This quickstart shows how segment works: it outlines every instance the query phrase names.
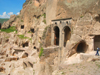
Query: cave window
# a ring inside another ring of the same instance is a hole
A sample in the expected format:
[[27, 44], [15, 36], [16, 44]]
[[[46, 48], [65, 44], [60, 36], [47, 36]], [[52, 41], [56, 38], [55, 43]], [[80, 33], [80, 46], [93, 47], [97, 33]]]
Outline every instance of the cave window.
[[67, 26], [65, 26], [64, 29], [64, 46], [65, 48], [67, 41], [68, 43], [68, 39], [69, 41], [71, 36], [71, 31], [69, 27]]
[[28, 42], [26, 42], [21, 45], [24, 47], [28, 47]]
[[54, 23], [57, 24], [57, 22]]
[[68, 21], [66, 21], [66, 24], [68, 24]]
[[100, 35], [96, 35], [94, 38], [94, 50], [98, 50], [97, 49], [98, 46], [100, 49]]
[[34, 28], [32, 28], [30, 29], [33, 34], [34, 32]]
[[77, 46], [76, 51], [78, 53], [85, 53], [87, 50], [87, 46], [85, 41], [81, 41]]
[[24, 25], [21, 25], [21, 29], [24, 29]]
[[54, 28], [54, 34], [55, 32], [54, 37], [54, 45], [59, 45], [59, 29], [56, 25]]
[[61, 25], [62, 21], [60, 21], [60, 23]]
[[36, 49], [36, 46], [34, 46], [34, 49]]

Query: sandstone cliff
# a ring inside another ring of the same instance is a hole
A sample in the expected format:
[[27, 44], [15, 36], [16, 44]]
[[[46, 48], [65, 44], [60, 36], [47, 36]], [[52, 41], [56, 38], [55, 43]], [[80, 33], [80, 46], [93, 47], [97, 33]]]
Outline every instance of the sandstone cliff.
[[[98, 44], [99, 47], [100, 30], [100, 0], [26, 0], [26, 1], [23, 5], [23, 9], [21, 10], [19, 15], [15, 16], [16, 15], [11, 16], [10, 20], [9, 20], [3, 24], [2, 28], [9, 28], [13, 26], [15, 26], [15, 28], [14, 32], [8, 33], [0, 31], [0, 75], [66, 75], [66, 74], [70, 75], [74, 74], [75, 75], [90, 74], [88, 75], [94, 74], [94, 70], [89, 74], [90, 70], [87, 69], [83, 70], [81, 67], [82, 71], [88, 70], [89, 72], [75, 72], [78, 70], [73, 69], [72, 68], [73, 72], [69, 70], [69, 71], [67, 70], [73, 67], [75, 63], [81, 63], [85, 65], [87, 67], [90, 64], [86, 65], [82, 62], [92, 61], [96, 61], [100, 60], [100, 56], [95, 56], [95, 52], [94, 50]], [[60, 44], [55, 44], [55, 36], [53, 35], [58, 35], [59, 40]], [[94, 67], [95, 66], [97, 71], [97, 63], [94, 62], [92, 66]], [[64, 39], [66, 37], [66, 33], [67, 35], [68, 40]], [[96, 73], [98, 75], [100, 67]], [[70, 66], [69, 64], [74, 64]], [[56, 45], [51, 45], [54, 44]]]

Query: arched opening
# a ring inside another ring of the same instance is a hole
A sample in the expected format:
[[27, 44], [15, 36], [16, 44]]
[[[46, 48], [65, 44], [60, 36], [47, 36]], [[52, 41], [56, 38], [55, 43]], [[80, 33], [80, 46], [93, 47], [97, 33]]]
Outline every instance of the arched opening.
[[78, 43], [76, 50], [77, 53], [85, 53], [87, 50], [87, 46], [85, 41], [82, 41]]
[[56, 25], [54, 28], [54, 34], [55, 32], [54, 37], [54, 45], [59, 45], [59, 29]]
[[24, 29], [24, 25], [21, 25], [21, 29]]
[[69, 41], [71, 36], [71, 31], [69, 27], [67, 25], [64, 29], [64, 48], [66, 45], [67, 41]]
[[94, 50], [98, 49], [96, 48], [99, 47], [100, 49], [100, 35], [96, 35], [94, 38]]

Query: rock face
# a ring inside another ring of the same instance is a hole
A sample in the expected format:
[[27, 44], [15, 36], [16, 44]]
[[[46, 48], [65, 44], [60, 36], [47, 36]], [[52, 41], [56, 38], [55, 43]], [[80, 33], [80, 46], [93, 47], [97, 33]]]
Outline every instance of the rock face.
[[[62, 70], [64, 66], [75, 63], [80, 63], [84, 61], [89, 61], [98, 60], [99, 57], [95, 57], [95, 50], [98, 45], [99, 47], [100, 41], [100, 1], [98, 0], [90, 0], [92, 1], [86, 0], [38, 0], [26, 0], [26, 1], [23, 5], [23, 9], [21, 10], [19, 15], [15, 16], [16, 15], [12, 15], [9, 20], [2, 25], [2, 28], [5, 29], [11, 26], [16, 26], [16, 28], [17, 32], [6, 33], [1, 31], [0, 32], [0, 73], [4, 71], [3, 75], [52, 75], [56, 75], [57, 69]], [[60, 73], [59, 75], [63, 74], [64, 73]]]
[[3, 29], [5, 29], [13, 25], [14, 20], [15, 22], [16, 15], [11, 15], [9, 20], [8, 21], [3, 23], [2, 28]]

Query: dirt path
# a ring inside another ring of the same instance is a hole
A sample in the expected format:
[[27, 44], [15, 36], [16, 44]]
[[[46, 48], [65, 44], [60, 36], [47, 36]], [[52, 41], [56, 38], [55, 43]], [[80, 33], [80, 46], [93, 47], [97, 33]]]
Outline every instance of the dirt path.
[[100, 61], [91, 62], [93, 61], [89, 62], [84, 62], [77, 64], [68, 65], [64, 68], [63, 68], [60, 70], [59, 71], [57, 74], [58, 75], [100, 75]]

